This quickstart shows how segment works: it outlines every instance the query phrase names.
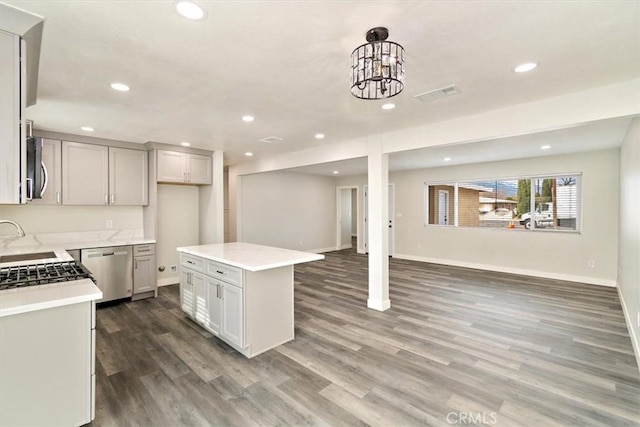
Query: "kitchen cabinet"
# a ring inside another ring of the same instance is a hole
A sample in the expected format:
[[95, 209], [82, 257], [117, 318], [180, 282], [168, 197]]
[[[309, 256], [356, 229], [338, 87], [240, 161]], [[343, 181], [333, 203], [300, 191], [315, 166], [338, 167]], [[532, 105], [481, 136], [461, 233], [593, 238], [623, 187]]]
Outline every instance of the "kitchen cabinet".
[[146, 205], [148, 201], [148, 153], [144, 151], [73, 142], [62, 141], [62, 201], [64, 205]]
[[148, 153], [144, 151], [123, 148], [109, 147], [109, 205], [148, 205]]
[[60, 140], [45, 139], [42, 139], [42, 153], [43, 173], [46, 177], [46, 185], [40, 199], [33, 199], [28, 204], [55, 205], [60, 205], [62, 202], [62, 144]]
[[211, 168], [212, 162], [211, 157], [188, 153], [178, 152], [163, 150], [158, 150], [157, 155], [157, 181], [164, 183], [197, 184], [211, 184]]
[[62, 199], [64, 205], [107, 205], [109, 189], [109, 165], [108, 146], [62, 141]]
[[155, 296], [157, 288], [156, 270], [155, 263], [155, 244], [142, 244], [133, 246], [133, 259], [134, 263], [133, 278], [133, 293], [132, 300], [135, 300], [151, 296]]
[[193, 320], [244, 355], [249, 358], [294, 339], [293, 280], [293, 264], [323, 259], [322, 255], [237, 242], [232, 243], [184, 247], [178, 248], [181, 255], [180, 268], [180, 294], [182, 310]]
[[243, 337], [244, 322], [243, 321], [243, 292], [242, 288], [229, 284], [222, 285], [222, 308], [221, 335], [230, 345], [242, 347], [244, 342]]
[[24, 41], [17, 35], [6, 32], [0, 30], [0, 92], [3, 96], [0, 96], [0, 204], [16, 204], [25, 202], [25, 192], [21, 192], [21, 185], [24, 189], [26, 184], [25, 177], [26, 170], [22, 165], [21, 159], [25, 156], [26, 144], [24, 95], [26, 91], [25, 81], [23, 77], [25, 70], [25, 65], [21, 58], [21, 53], [25, 47]]
[[206, 323], [204, 327], [216, 335], [220, 334], [222, 321], [222, 310], [223, 284], [221, 281], [207, 277], [207, 311], [208, 315]]
[[94, 419], [95, 377], [95, 301], [89, 301], [48, 308], [2, 317], [0, 323], [0, 379], [0, 426], [54, 426], [74, 426], [85, 425]]

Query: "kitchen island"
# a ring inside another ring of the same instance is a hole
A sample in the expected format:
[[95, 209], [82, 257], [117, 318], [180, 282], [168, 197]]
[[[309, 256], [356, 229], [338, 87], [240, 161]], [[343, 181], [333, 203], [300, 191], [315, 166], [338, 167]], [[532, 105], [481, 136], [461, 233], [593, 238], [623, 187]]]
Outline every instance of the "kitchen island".
[[197, 323], [249, 358], [294, 339], [294, 283], [293, 264], [325, 259], [323, 255], [239, 242], [183, 247], [176, 248], [181, 253], [180, 276], [180, 294], [182, 310]]

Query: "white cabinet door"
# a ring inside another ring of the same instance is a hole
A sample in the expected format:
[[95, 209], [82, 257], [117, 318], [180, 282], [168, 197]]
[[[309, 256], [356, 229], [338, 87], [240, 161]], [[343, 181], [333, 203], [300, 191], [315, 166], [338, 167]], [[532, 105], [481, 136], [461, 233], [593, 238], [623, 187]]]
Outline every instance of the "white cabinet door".
[[20, 60], [21, 43], [20, 36], [0, 31], [0, 166], [0, 204], [13, 204], [24, 203], [24, 194], [20, 194], [20, 187], [25, 185], [25, 173], [24, 160], [20, 160], [25, 156], [25, 142], [22, 136], [21, 125], [24, 126], [25, 104], [21, 100], [26, 92], [25, 80], [21, 79], [21, 75], [25, 70], [25, 62]]
[[61, 195], [62, 187], [62, 156], [61, 141], [49, 139], [42, 139], [42, 146], [43, 180], [47, 182], [40, 199], [33, 199], [29, 204], [37, 204], [56, 205], [62, 203]]
[[148, 155], [146, 151], [132, 150], [125, 148], [121, 148], [109, 147], [109, 204], [114, 205], [128, 205], [132, 206], [149, 204], [147, 195], [148, 187], [147, 183], [148, 179]]
[[186, 164], [185, 153], [161, 150], [157, 150], [157, 182], [176, 183], [186, 183]]
[[211, 184], [211, 158], [212, 157], [192, 154], [186, 154], [187, 170], [187, 181], [191, 184]]
[[220, 333], [222, 318], [222, 283], [219, 281], [211, 278], [207, 278], [208, 306], [208, 315], [207, 322], [205, 325], [206, 329], [216, 334]]
[[108, 205], [109, 166], [108, 146], [62, 141], [62, 196], [63, 204], [70, 205]]
[[148, 152], [121, 148], [109, 147], [109, 192], [110, 190], [109, 203], [112, 205], [148, 205]]
[[243, 325], [243, 289], [226, 283], [222, 288], [222, 326], [221, 335], [230, 343], [239, 347], [243, 347], [244, 330]]
[[207, 306], [207, 290], [205, 276], [201, 273], [192, 272], [191, 275], [191, 282], [193, 286], [194, 302], [195, 302], [194, 309], [194, 320], [204, 326], [207, 322], [208, 317]]
[[191, 282], [191, 276], [192, 272], [187, 269], [181, 268], [180, 273], [180, 301], [182, 310], [187, 314], [192, 317], [194, 316], [194, 293], [193, 286]]
[[142, 256], [134, 257], [133, 288], [133, 294], [137, 294], [146, 292], [155, 291], [156, 287], [155, 268], [155, 255], [149, 255], [147, 256]]

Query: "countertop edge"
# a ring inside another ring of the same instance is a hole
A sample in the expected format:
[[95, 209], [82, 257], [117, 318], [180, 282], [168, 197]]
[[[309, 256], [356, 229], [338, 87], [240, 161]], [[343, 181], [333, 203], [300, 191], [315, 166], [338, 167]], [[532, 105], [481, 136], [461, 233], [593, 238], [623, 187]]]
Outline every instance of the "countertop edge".
[[306, 255], [296, 259], [283, 262], [278, 262], [255, 266], [246, 265], [239, 262], [200, 252], [182, 247], [178, 247], [177, 251], [209, 260], [236, 267], [243, 269], [243, 270], [255, 272], [260, 271], [303, 263], [325, 259], [325, 256], [321, 254], [305, 253]]
[[[12, 292], [3, 291], [0, 296], [3, 300], [1, 305], [12, 305], [8, 307], [0, 307], [0, 318], [35, 311], [97, 300], [103, 297], [102, 291], [89, 279], [83, 279], [81, 283], [67, 282], [42, 286], [51, 286], [51, 290], [47, 289], [38, 289], [38, 286], [12, 293]], [[57, 286], [63, 286], [68, 283], [67, 290], [67, 295], [52, 298], [46, 294], [55, 292]], [[26, 298], [33, 301], [19, 302], [12, 303], [11, 299], [21, 300]]]

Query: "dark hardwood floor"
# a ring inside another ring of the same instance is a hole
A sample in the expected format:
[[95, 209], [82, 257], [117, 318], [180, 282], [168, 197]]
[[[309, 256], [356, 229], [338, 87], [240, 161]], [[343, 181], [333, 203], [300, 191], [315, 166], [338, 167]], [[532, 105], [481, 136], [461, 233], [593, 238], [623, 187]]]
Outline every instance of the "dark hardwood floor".
[[393, 307], [383, 313], [367, 309], [367, 258], [348, 250], [326, 254], [325, 260], [295, 267], [295, 302], [296, 340], [248, 360], [186, 318], [179, 308], [179, 286], [161, 287], [158, 298], [120, 304], [97, 310], [97, 385], [95, 426], [314, 425], [347, 426], [368, 425], [393, 426], [426, 425], [575, 426], [640, 426], [640, 378], [616, 289], [392, 259], [390, 263], [390, 295]]

